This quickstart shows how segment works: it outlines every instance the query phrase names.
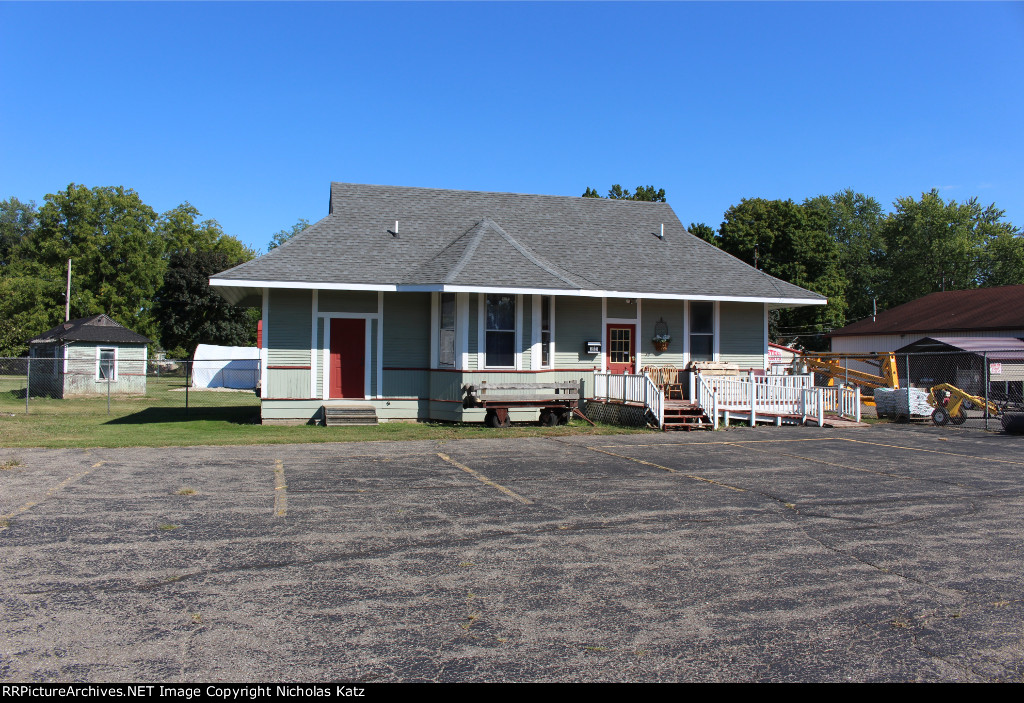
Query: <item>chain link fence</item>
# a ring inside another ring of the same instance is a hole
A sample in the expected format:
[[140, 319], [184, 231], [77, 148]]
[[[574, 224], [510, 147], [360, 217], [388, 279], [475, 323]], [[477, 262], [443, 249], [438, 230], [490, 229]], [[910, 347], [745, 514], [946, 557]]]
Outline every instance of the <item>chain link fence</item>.
[[19, 414], [77, 415], [104, 414], [121, 417], [130, 416], [140, 422], [156, 422], [186, 419], [223, 419], [238, 422], [260, 422], [260, 360], [243, 359], [205, 360], [201, 361], [135, 358], [119, 358], [116, 349], [101, 349], [79, 357], [0, 357], [0, 412], [10, 415]]
[[870, 405], [863, 410], [868, 414], [875, 414], [874, 397], [876, 388], [893, 387], [893, 377], [897, 378], [899, 389], [909, 389], [909, 397], [901, 394], [902, 410], [896, 413], [887, 407], [878, 410], [880, 417], [896, 420], [925, 421], [939, 426], [980, 428], [998, 430], [1015, 421], [1018, 413], [1024, 413], [1024, 349], [1018, 347], [1010, 349], [988, 349], [973, 351], [938, 350], [894, 353], [895, 370], [885, 355], [869, 360], [862, 354], [830, 355], [827, 360], [828, 369], [814, 369], [815, 385], [856, 385], [861, 387], [863, 399]]

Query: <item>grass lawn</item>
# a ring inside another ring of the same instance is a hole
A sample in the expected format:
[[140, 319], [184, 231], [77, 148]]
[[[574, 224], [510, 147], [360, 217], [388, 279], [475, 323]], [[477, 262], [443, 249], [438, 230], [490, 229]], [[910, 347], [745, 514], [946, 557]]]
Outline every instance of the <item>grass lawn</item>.
[[480, 424], [428, 423], [389, 423], [368, 427], [270, 426], [259, 425], [259, 400], [254, 394], [190, 390], [187, 418], [182, 378], [149, 378], [146, 396], [111, 396], [109, 415], [106, 396], [68, 399], [29, 398], [29, 414], [25, 414], [24, 377], [0, 377], [0, 447], [103, 447], [225, 445], [436, 439], [501, 438], [524, 436], [557, 436], [575, 434], [614, 434], [650, 431], [606, 425], [591, 426], [576, 418], [572, 425], [548, 428], [531, 425], [514, 426], [506, 429], [491, 429]]

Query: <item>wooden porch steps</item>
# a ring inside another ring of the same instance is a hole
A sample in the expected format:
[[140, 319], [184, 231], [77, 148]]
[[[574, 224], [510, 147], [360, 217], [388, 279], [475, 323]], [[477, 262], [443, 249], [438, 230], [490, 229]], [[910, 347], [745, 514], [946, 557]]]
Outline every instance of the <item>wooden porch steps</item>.
[[322, 408], [324, 426], [341, 426], [378, 425], [378, 420], [374, 406], [357, 404], [324, 404]]
[[667, 431], [689, 431], [695, 429], [713, 429], [713, 424], [710, 419], [695, 402], [684, 400], [671, 400], [666, 402], [664, 410], [664, 420], [662, 430]]

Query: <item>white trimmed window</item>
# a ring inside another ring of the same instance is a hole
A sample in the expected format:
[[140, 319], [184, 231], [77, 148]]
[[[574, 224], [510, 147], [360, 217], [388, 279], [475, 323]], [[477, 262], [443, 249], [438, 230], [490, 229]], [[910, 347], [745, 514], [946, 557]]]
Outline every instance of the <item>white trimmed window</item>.
[[516, 364], [515, 348], [516, 344], [516, 296], [511, 294], [485, 294], [485, 367], [490, 368], [515, 368]]
[[96, 381], [117, 382], [117, 347], [97, 347], [96, 352]]
[[549, 296], [541, 296], [541, 302], [540, 306], [541, 310], [540, 335], [541, 357], [541, 368], [553, 368], [552, 343], [552, 313], [553, 297]]
[[438, 334], [438, 362], [441, 367], [451, 368], [455, 367], [456, 313], [456, 294], [442, 292], [439, 297]]
[[689, 334], [690, 332], [689, 348], [691, 361], [714, 361], [714, 334], [715, 330], [714, 311], [714, 302], [706, 301], [691, 301], [689, 305], [690, 313]]

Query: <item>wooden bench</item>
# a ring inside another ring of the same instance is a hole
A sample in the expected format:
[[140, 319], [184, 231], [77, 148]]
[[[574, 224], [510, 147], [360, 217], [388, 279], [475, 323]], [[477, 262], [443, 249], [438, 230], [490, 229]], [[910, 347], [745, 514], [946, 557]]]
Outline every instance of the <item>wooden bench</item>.
[[579, 392], [579, 381], [568, 381], [529, 383], [524, 382], [506, 383], [492, 383], [484, 381], [478, 386], [470, 385], [465, 387], [466, 395], [463, 404], [465, 408], [486, 408], [484, 423], [491, 427], [507, 427], [511, 425], [509, 410], [523, 408], [540, 408], [540, 424], [547, 426], [566, 424], [574, 413], [586, 419], [578, 410]]

